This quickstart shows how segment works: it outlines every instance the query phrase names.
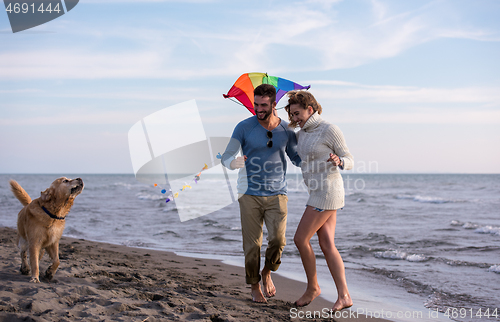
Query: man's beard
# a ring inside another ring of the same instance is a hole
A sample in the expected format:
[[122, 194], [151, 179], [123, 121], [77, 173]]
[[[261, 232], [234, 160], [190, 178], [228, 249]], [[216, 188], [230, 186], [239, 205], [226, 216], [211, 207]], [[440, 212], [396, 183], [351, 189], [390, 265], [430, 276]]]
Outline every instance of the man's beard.
[[261, 120], [267, 120], [269, 118], [273, 111], [272, 108], [268, 111], [265, 111], [265, 114], [261, 117], [257, 112], [256, 114], [258, 119]]

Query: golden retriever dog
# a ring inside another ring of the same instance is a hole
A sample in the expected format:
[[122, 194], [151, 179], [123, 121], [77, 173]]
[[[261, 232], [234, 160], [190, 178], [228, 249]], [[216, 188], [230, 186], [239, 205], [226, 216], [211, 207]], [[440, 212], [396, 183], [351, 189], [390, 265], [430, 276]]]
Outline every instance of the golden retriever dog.
[[[84, 187], [82, 179], [78, 178], [73, 180], [63, 177], [55, 180], [48, 189], [42, 192], [40, 197], [32, 201], [27, 192], [14, 180], [10, 180], [11, 189], [16, 198], [25, 206], [19, 213], [17, 224], [18, 238], [17, 243], [21, 252], [21, 273], [25, 275], [29, 275], [31, 270], [31, 277], [30, 282], [39, 283], [39, 262], [46, 250], [51, 259], [52, 263], [47, 270], [45, 274], [45, 278], [50, 281], [53, 277], [59, 265], [59, 241], [63, 233], [65, 225], [65, 219], [73, 204], [75, 197], [81, 193]], [[29, 255], [29, 266], [28, 263], [28, 253]]]

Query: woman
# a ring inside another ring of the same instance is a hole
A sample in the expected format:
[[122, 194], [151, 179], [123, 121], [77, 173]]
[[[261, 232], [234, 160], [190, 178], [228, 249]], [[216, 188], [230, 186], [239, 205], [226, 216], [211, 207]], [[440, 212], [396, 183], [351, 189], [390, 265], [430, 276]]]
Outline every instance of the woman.
[[305, 183], [310, 194], [305, 211], [298, 226], [294, 239], [296, 245], [300, 253], [302, 262], [307, 276], [307, 288], [304, 294], [294, 304], [300, 307], [307, 305], [318, 296], [321, 292], [317, 279], [316, 260], [310, 241], [311, 237], [317, 232], [320, 245], [337, 288], [338, 298], [333, 307], [333, 311], [339, 311], [345, 308], [351, 307], [353, 303], [347, 288], [343, 261], [334, 243], [337, 209], [344, 207], [344, 192], [343, 181], [338, 168], [348, 170], [353, 167], [353, 158], [347, 147], [342, 133], [338, 127], [323, 120], [320, 116], [322, 109], [311, 93], [304, 91], [292, 91], [288, 93], [289, 99], [288, 104], [285, 108], [288, 113], [291, 127], [299, 126], [301, 130], [297, 133], [298, 139], [297, 149], [302, 161], [301, 167]]

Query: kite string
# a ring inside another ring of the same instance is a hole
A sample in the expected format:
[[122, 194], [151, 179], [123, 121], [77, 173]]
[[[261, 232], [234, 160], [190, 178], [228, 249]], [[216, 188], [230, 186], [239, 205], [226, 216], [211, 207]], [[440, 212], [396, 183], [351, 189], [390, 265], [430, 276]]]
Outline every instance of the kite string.
[[[168, 195], [166, 199], [166, 203], [167, 203], [178, 196], [179, 194], [179, 192], [175, 192], [175, 194], [170, 188], [169, 190], [170, 194]], [[198, 183], [198, 180], [200, 180], [201, 173], [205, 170], [209, 169], [208, 168], [207, 164], [205, 163], [203, 168], [201, 170], [192, 180], [196, 183]], [[187, 188], [192, 189], [192, 187], [186, 183], [185, 183], [180, 190], [181, 192], [185, 190]], [[164, 194], [168, 191], [166, 189], [162, 189], [160, 193]], [[155, 187], [159, 185], [155, 183], [154, 185]]]
[[242, 106], [247, 107], [245, 105], [236, 100], [232, 99], [232, 97], [228, 97], [230, 100]]
[[[230, 97], [228, 97], [230, 100], [242, 106], [246, 107], [246, 106], [238, 101], [233, 99]], [[283, 106], [275, 109], [277, 109], [277, 110], [285, 108], [287, 106]]]

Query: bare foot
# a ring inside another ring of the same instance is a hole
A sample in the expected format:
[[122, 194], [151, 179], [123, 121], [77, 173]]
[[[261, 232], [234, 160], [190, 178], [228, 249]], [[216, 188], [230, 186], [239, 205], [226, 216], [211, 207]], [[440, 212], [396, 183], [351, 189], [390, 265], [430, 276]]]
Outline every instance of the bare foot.
[[321, 290], [318, 285], [318, 287], [316, 288], [307, 288], [304, 294], [294, 303], [297, 307], [301, 307], [306, 306], [312, 302], [315, 298], [321, 294]]
[[262, 278], [263, 286], [264, 293], [266, 297], [271, 297], [275, 296], [276, 292], [276, 289], [273, 282], [271, 278], [271, 271], [265, 267], [264, 268], [261, 274]]
[[332, 308], [333, 312], [341, 311], [342, 310], [351, 307], [353, 304], [353, 302], [349, 294], [348, 294], [343, 297], [338, 299]]
[[267, 303], [267, 301], [263, 294], [259, 283], [255, 284], [252, 284], [251, 287], [252, 302], [263, 303]]

